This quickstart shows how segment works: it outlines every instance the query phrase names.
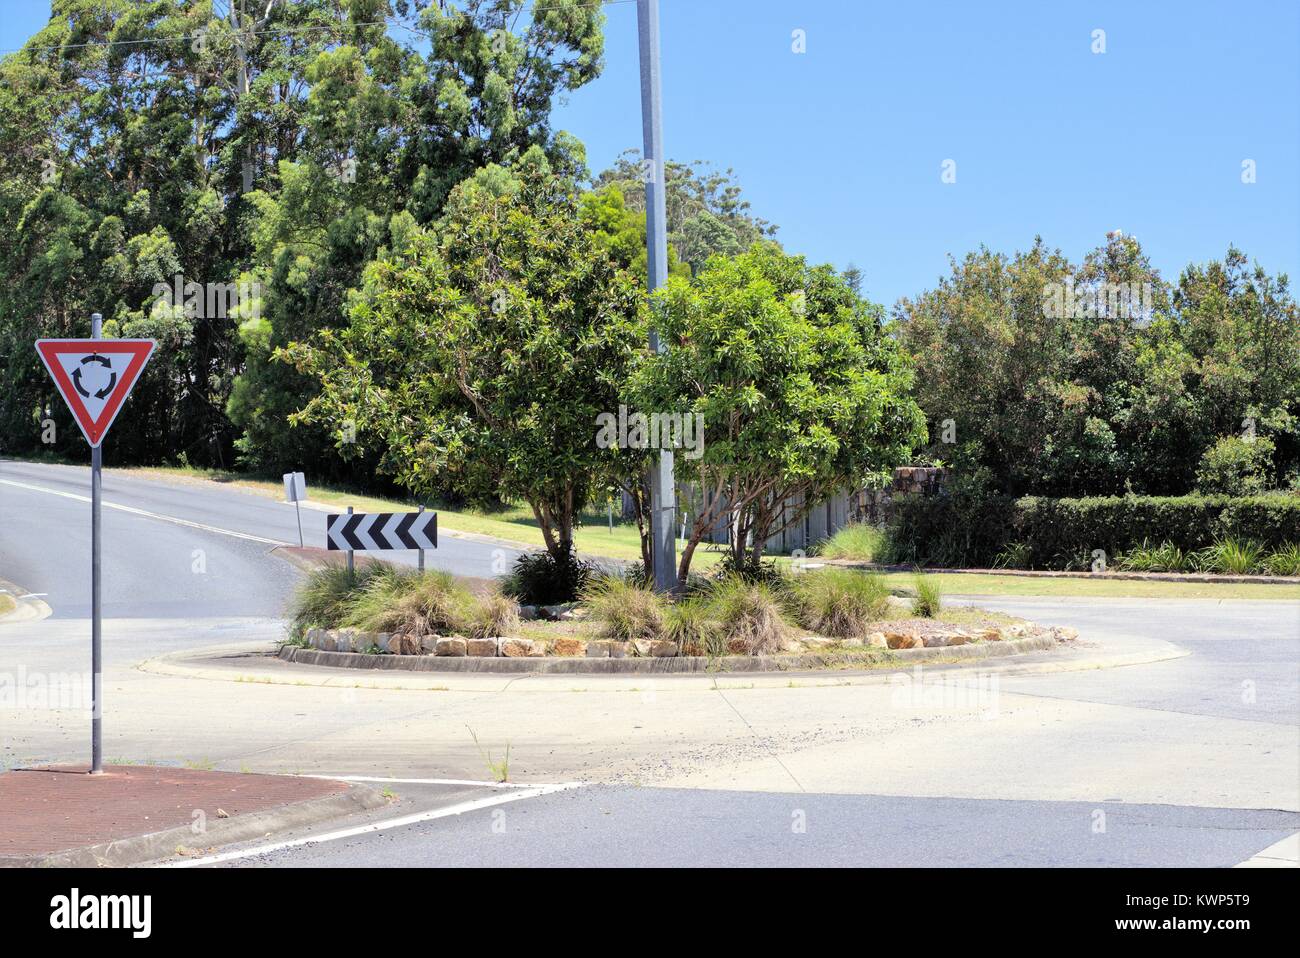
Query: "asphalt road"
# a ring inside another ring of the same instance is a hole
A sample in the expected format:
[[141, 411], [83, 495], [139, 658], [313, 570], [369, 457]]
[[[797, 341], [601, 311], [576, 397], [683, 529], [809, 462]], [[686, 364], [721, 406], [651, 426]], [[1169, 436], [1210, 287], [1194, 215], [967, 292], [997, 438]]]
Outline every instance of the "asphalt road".
[[[105, 615], [132, 616], [164, 614], [171, 607], [191, 615], [278, 614], [283, 610], [287, 579], [282, 562], [267, 554], [278, 544], [298, 545], [298, 528], [294, 505], [217, 483], [175, 484], [105, 470], [103, 484]], [[89, 604], [89, 468], [0, 460], [0, 566], [5, 577], [35, 592], [50, 592], [58, 616], [85, 617]], [[491, 576], [503, 556], [508, 564], [517, 553], [493, 543], [447, 536], [439, 536], [439, 549], [426, 552], [426, 566], [470, 576]], [[304, 544], [325, 546], [326, 512], [306, 507], [301, 512]], [[385, 559], [414, 566], [414, 552], [382, 553]], [[206, 558], [206, 572], [198, 572], [196, 550]], [[114, 506], [151, 513], [146, 517]]]
[[[1086, 642], [1121, 651], [1164, 641], [1190, 652], [1185, 657], [1125, 668], [999, 676], [999, 720], [985, 725], [964, 716], [899, 707], [882, 686], [839, 686], [677, 691], [669, 678], [637, 694], [592, 682], [575, 691], [570, 680], [517, 682], [510, 691], [413, 691], [208, 680], [141, 673], [133, 663], [163, 652], [280, 636], [284, 605], [298, 574], [271, 549], [298, 539], [293, 507], [248, 492], [110, 474], [105, 479], [106, 744], [110, 755], [136, 761], [213, 761], [221, 768], [405, 777], [483, 778], [483, 759], [467, 728], [494, 750], [512, 744], [514, 776], [527, 783], [582, 780], [585, 787], [394, 828], [251, 855], [232, 864], [295, 865], [930, 864], [1231, 865], [1300, 829], [1300, 603], [1289, 601], [982, 599], [980, 604], [1079, 629]], [[46, 597], [53, 614], [43, 621], [0, 623], [0, 674], [85, 672], [89, 629], [88, 473], [86, 469], [0, 461], [0, 576]], [[84, 760], [85, 716], [70, 710], [0, 710], [0, 765]], [[490, 574], [495, 544], [446, 536], [428, 563], [472, 575]], [[437, 811], [460, 799], [424, 785], [393, 783], [408, 808]], [[305, 535], [323, 539], [324, 514], [303, 510]]]
[[[103, 604], [105, 623], [105, 662], [131, 661], [178, 648], [282, 637], [281, 619], [300, 572], [271, 551], [281, 544], [298, 544], [295, 506], [236, 488], [222, 489], [218, 484], [172, 484], [105, 471], [103, 482]], [[90, 612], [90, 517], [88, 468], [0, 460], [0, 576], [43, 598], [53, 611], [21, 654], [0, 636], [0, 667], [17, 660], [31, 669], [65, 672], [83, 667]], [[516, 552], [487, 542], [442, 535], [438, 549], [426, 552], [426, 565], [466, 575], [490, 576], [495, 561], [512, 562]], [[301, 510], [304, 542], [323, 546], [327, 513], [308, 507]], [[415, 553], [383, 553], [388, 560], [414, 566]]]
[[1090, 674], [1078, 673], [1005, 678], [1001, 686], [1006, 690], [1138, 708], [1288, 725], [1300, 724], [1300, 602], [1226, 600], [1219, 602], [1203, 601], [1079, 598], [1063, 600], [1001, 597], [978, 599], [977, 604], [1028, 618], [1077, 628], [1082, 636], [1138, 636], [1168, 641], [1192, 652], [1190, 656], [1143, 668], [1128, 668]]
[[1033, 802], [854, 795], [841, 795], [594, 786], [546, 795], [381, 832], [343, 838], [245, 857], [224, 864], [231, 867], [846, 867], [1231, 867], [1300, 829], [1300, 814], [1271, 810], [1249, 811], [1152, 805]]

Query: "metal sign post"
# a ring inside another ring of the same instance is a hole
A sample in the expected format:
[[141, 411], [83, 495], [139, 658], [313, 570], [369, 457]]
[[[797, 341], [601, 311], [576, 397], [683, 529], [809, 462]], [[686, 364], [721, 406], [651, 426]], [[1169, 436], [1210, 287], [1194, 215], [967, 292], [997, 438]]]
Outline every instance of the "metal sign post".
[[305, 474], [300, 472], [284, 473], [283, 478], [287, 501], [293, 502], [295, 506], [300, 543], [300, 547], [304, 546], [301, 522], [300, 507], [299, 502], [306, 497]]
[[[419, 572], [423, 572], [425, 568], [425, 552], [423, 548], [419, 548], [418, 553], [417, 568]], [[422, 503], [418, 508], [418, 514], [423, 514], [425, 510], [425, 507]]]
[[[95, 775], [102, 774], [102, 660], [101, 557], [101, 531], [102, 445], [96, 444], [92, 448], [91, 465], [92, 587], [92, 760], [90, 774]], [[102, 339], [102, 314], [96, 313], [91, 316], [91, 339], [98, 340]]]
[[35, 342], [37, 352], [91, 448], [91, 502], [92, 724], [91, 775], [103, 774], [102, 742], [103, 693], [102, 684], [102, 443], [156, 346], [153, 340], [102, 340], [102, 314], [91, 315], [91, 339], [45, 339]]
[[[352, 581], [354, 577], [354, 552], [352, 548], [347, 548], [347, 569], [349, 581]], [[347, 506], [347, 515], [351, 516], [354, 511], [353, 506]]]

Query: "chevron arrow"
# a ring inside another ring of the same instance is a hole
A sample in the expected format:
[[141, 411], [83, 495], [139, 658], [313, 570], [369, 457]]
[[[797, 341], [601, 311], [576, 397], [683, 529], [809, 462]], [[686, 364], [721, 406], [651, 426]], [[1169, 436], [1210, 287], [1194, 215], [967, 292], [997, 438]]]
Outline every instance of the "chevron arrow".
[[341, 536], [351, 549], [360, 550], [365, 548], [363, 542], [357, 534], [358, 527], [367, 516], [363, 514], [354, 514], [347, 519], [341, 530]]
[[389, 550], [401, 547], [392, 543], [385, 535], [385, 525], [393, 518], [393, 514], [376, 514], [370, 526], [369, 534], [375, 543], [374, 548], [381, 550]]
[[395, 531], [395, 535], [405, 548], [412, 549], [418, 549], [422, 547], [411, 534], [409, 530], [419, 517], [421, 513], [408, 513], [403, 515]]

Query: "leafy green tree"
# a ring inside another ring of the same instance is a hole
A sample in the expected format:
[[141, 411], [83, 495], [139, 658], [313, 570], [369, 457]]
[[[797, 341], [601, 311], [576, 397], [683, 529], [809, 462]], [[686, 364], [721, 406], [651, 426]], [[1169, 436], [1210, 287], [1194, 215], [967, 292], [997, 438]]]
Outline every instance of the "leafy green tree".
[[291, 347], [286, 354], [320, 384], [320, 392], [295, 419], [335, 425], [348, 420], [358, 427], [358, 452], [376, 448], [382, 467], [417, 494], [446, 483], [470, 502], [489, 504], [507, 498], [528, 501], [543, 532], [548, 552], [561, 562], [569, 556], [580, 511], [599, 493], [618, 453], [596, 445], [596, 415], [618, 409], [619, 392], [646, 337], [644, 295], [635, 278], [612, 262], [600, 239], [582, 217], [576, 192], [565, 178], [550, 175], [538, 148], [525, 157], [516, 175], [491, 165], [454, 190], [435, 233], [418, 232], [405, 251], [371, 265], [365, 293], [352, 305], [348, 327]]
[[[648, 274], [646, 219], [644, 210], [637, 211], [628, 207], [622, 190], [614, 184], [600, 189], [584, 193], [581, 200], [582, 215], [596, 230], [612, 258], [621, 265], [635, 273], [644, 281]], [[669, 275], [690, 275], [690, 268], [679, 260], [675, 247], [668, 245]]]
[[1196, 485], [1198, 463], [1220, 436], [1258, 432], [1276, 448], [1275, 462], [1260, 475], [1285, 476], [1300, 466], [1297, 436], [1300, 330], [1286, 277], [1271, 277], [1232, 248], [1224, 260], [1187, 268], [1174, 290], [1153, 269], [1135, 238], [1114, 234], [1076, 266], [1038, 240], [1030, 250], [1010, 257], [984, 250], [970, 254], [931, 290], [895, 307], [897, 335], [917, 363], [917, 396], [930, 424], [929, 458], [952, 463], [969, 476], [987, 476], [995, 491], [1007, 494], [1080, 495], [1122, 493], [1183, 494]]
[[[733, 170], [718, 173], [699, 161], [688, 164], [669, 161], [665, 164], [665, 204], [669, 246], [692, 273], [698, 272], [711, 255], [734, 255], [747, 251], [754, 242], [775, 236], [777, 227], [751, 214], [749, 201], [743, 199], [740, 187], [733, 180]], [[645, 184], [639, 151], [631, 150], [624, 153], [612, 168], [601, 173], [594, 182], [598, 193], [614, 187], [623, 194], [626, 209], [645, 215]]]
[[930, 459], [963, 465], [971, 471], [982, 466], [1013, 488], [1031, 486], [1044, 469], [1043, 460], [1051, 450], [1045, 419], [1050, 410], [1079, 404], [1086, 396], [1062, 387], [1056, 378], [1069, 346], [1062, 322], [1043, 316], [1044, 289], [1069, 279], [1070, 266], [1059, 252], [1049, 251], [1039, 240], [1029, 252], [1011, 259], [983, 248], [951, 266], [951, 274], [914, 301], [904, 298], [895, 308], [896, 334], [917, 365], [916, 396], [928, 419]]
[[[428, 226], [441, 215], [451, 188], [484, 165], [512, 163], [532, 147], [540, 147], [554, 169], [576, 175], [585, 172], [582, 147], [574, 138], [551, 129], [548, 112], [555, 98], [592, 80], [601, 69], [603, 15], [598, 7], [575, 0], [561, 0], [526, 9], [523, 0], [411, 4], [419, 29], [433, 40], [427, 56], [382, 31], [362, 33], [349, 45], [326, 50], [306, 65], [299, 149], [294, 158], [258, 174], [269, 185], [249, 197], [258, 214], [253, 232], [254, 268], [267, 290], [263, 318], [240, 329], [247, 360], [230, 400], [229, 415], [244, 430], [238, 448], [247, 463], [269, 471], [311, 463], [325, 471], [344, 472], [343, 460], [333, 455], [334, 431], [308, 424], [286, 431], [284, 424], [315, 392], [314, 382], [272, 359], [276, 350], [320, 330], [344, 325], [351, 292], [361, 285], [367, 264], [398, 249], [415, 226]], [[372, 474], [375, 462], [354, 456], [351, 471], [357, 479]], [[368, 19], [383, 20], [378, 9]]]
[[[213, 282], [236, 278], [239, 241], [225, 213], [218, 153], [232, 110], [232, 101], [212, 76], [212, 65], [188, 38], [212, 19], [209, 5], [166, 0], [144, 5], [123, 0], [54, 0], [50, 24], [0, 65], [0, 153], [7, 157], [0, 179], [0, 214], [6, 227], [0, 240], [0, 266], [10, 280], [0, 292], [0, 336], [3, 340], [5, 393], [0, 399], [0, 425], [13, 448], [34, 448], [40, 414], [53, 392], [30, 347], [35, 337], [87, 335], [91, 311], [105, 314], [107, 335], [155, 335], [162, 347], [133, 398], [133, 414], [115, 428], [110, 454], [124, 458], [156, 457], [161, 453], [219, 462], [231, 436], [221, 408], [236, 359], [231, 348], [234, 318], [173, 311], [154, 315], [155, 288], [180, 274]], [[64, 423], [55, 451], [70, 452], [78, 434], [56, 402], [53, 416]]]
[[1180, 336], [1197, 363], [1193, 388], [1202, 418], [1200, 449], [1208, 449], [1224, 436], [1265, 437], [1274, 445], [1273, 461], [1264, 471], [1280, 479], [1300, 480], [1300, 313], [1285, 274], [1271, 277], [1258, 263], [1252, 267], [1244, 253], [1231, 246], [1222, 259], [1185, 269], [1172, 296], [1178, 313]]
[[[43, 409], [54, 394], [29, 345], [38, 336], [86, 335], [91, 311], [105, 313], [107, 335], [157, 335], [161, 345], [133, 399], [134, 414], [116, 427], [110, 454], [138, 461], [174, 457], [207, 464], [231, 464], [235, 455], [256, 469], [309, 468], [319, 475], [342, 475], [327, 432], [286, 429], [288, 415], [310, 397], [311, 381], [269, 358], [276, 348], [321, 328], [339, 326], [367, 263], [439, 216], [450, 187], [489, 160], [506, 162], [539, 145], [555, 167], [584, 174], [581, 145], [549, 125], [553, 99], [598, 75], [601, 62], [603, 13], [582, 0], [555, 0], [526, 8], [522, 0], [216, 0], [54, 0], [50, 24], [0, 65], [0, 266], [10, 281], [0, 291], [0, 368], [8, 387], [0, 396], [0, 424], [7, 448], [38, 448]], [[224, 286], [246, 282], [256, 291], [234, 308], [194, 313], [161, 294], [179, 274], [183, 283]], [[76, 432], [55, 403], [61, 441], [55, 451], [71, 451]], [[366, 476], [372, 464], [361, 461], [351, 476]]]
[[1272, 487], [1272, 461], [1276, 445], [1269, 439], [1262, 436], [1245, 438], [1233, 435], [1220, 438], [1204, 452], [1198, 465], [1196, 488], [1202, 493], [1239, 496], [1259, 494]]
[[647, 357], [635, 374], [628, 394], [642, 411], [702, 415], [704, 431], [702, 455], [675, 457], [678, 478], [699, 488], [677, 574], [684, 587], [696, 547], [718, 524], [730, 524], [734, 568], [757, 568], [766, 540], [803, 519], [818, 502], [883, 467], [905, 459], [912, 445], [924, 440], [923, 416], [908, 395], [912, 376], [904, 355], [883, 332], [883, 310], [858, 298], [829, 266], [809, 267], [802, 257], [786, 255], [773, 243], [760, 243], [736, 257], [713, 257], [693, 280], [673, 277], [657, 297], [655, 322], [668, 349]]
[[863, 279], [862, 270], [851, 262], [845, 269], [842, 275], [845, 282], [856, 295], [862, 295]]

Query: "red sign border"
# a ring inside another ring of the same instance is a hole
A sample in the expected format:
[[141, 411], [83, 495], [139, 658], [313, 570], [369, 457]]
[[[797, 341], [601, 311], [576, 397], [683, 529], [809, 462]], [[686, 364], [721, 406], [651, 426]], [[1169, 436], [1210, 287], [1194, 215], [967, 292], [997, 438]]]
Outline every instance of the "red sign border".
[[[35, 342], [37, 352], [90, 446], [94, 449], [101, 444], [143, 369], [151, 357], [157, 342], [151, 339], [135, 340], [113, 339], [42, 339]], [[76, 391], [69, 377], [55, 357], [68, 352], [86, 353], [130, 354], [132, 358], [113, 392], [109, 397], [98, 421], [92, 419]]]

